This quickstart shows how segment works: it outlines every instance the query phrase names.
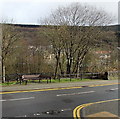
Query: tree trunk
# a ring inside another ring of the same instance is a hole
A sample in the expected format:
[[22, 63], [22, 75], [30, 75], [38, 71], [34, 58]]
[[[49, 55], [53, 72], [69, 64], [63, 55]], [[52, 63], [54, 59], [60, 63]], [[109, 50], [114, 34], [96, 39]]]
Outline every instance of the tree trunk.
[[67, 64], [66, 65], [67, 69], [66, 74], [70, 74], [71, 72], [71, 65], [69, 57], [67, 60]]
[[59, 63], [60, 55], [60, 51], [58, 51], [58, 55], [57, 53], [55, 59], [56, 57], [56, 62], [55, 71], [54, 78], [55, 80], [57, 75]]
[[2, 83], [4, 83], [3, 74], [3, 60], [2, 58], [1, 64], [2, 66], [1, 71], [1, 75]]

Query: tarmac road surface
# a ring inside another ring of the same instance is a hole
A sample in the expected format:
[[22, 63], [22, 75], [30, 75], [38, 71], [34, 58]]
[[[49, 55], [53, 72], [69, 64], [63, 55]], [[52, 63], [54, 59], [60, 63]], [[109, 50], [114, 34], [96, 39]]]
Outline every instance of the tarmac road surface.
[[58, 90], [38, 91], [29, 92], [13, 93], [3, 94], [2, 97], [2, 106], [2, 117], [69, 117], [73, 118], [73, 110], [79, 105], [87, 103], [101, 101], [105, 100], [118, 99], [118, 85], [114, 84], [115, 85], [111, 85], [92, 87], [93, 86], [89, 87], [85, 86], [81, 88], [75, 88]]

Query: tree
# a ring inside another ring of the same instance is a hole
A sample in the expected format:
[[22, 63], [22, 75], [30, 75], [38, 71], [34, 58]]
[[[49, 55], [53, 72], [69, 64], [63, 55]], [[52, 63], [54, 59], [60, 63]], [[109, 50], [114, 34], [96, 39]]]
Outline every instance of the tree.
[[[2, 77], [3, 75], [3, 69], [5, 68], [7, 57], [8, 59], [8, 55], [9, 57], [13, 51], [14, 52], [15, 47], [15, 43], [19, 40], [18, 34], [19, 35], [15, 30], [13, 26], [8, 24], [3, 23], [1, 24], [2, 26], [2, 49], [1, 47], [2, 51]], [[3, 82], [5, 81], [5, 78], [2, 79], [4, 79]]]
[[82, 5], [79, 3], [74, 3], [68, 6], [59, 7], [54, 11], [50, 14], [50, 16], [42, 20], [41, 19], [41, 24], [49, 25], [53, 25], [58, 26], [56, 25], [63, 26], [61, 25], [74, 26], [104, 26], [109, 24], [113, 21], [113, 17], [111, 16], [106, 12], [104, 10], [98, 9], [92, 6], [86, 5]]
[[[65, 56], [66, 66], [66, 71], [64, 71], [68, 74], [75, 73], [79, 73], [80, 69], [81, 66], [86, 55], [89, 51], [92, 47], [93, 48], [99, 44], [101, 39], [100, 39], [103, 33], [99, 26], [104, 26], [111, 23], [113, 19], [112, 18], [111, 16], [107, 14], [104, 10], [98, 10], [97, 8], [89, 6], [84, 6], [78, 3], [77, 3], [64, 7], [59, 7], [47, 18], [43, 19], [41, 23], [46, 25], [49, 27], [50, 25], [56, 27], [52, 27], [47, 35], [50, 36], [52, 36], [50, 40], [53, 47], [54, 55], [55, 53], [56, 63], [55, 74], [56, 74], [58, 67], [59, 64], [59, 68], [62, 69], [61, 66], [62, 62], [61, 58], [63, 54]], [[55, 30], [54, 31], [54, 32], [51, 31]]]

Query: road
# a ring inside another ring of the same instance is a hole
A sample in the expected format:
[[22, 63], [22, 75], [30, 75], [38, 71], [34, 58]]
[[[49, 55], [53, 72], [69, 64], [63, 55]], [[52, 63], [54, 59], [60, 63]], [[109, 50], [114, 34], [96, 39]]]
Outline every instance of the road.
[[72, 89], [54, 90], [45, 91], [27, 92], [15, 93], [3, 94], [2, 97], [2, 101], [1, 99], [3, 105], [2, 106], [2, 117], [71, 117], [72, 119], [73, 115], [73, 110], [79, 105], [86, 103], [113, 99], [117, 99], [118, 97], [118, 85], [109, 85], [107, 86], [88, 87], [84, 87], [75, 89], [74, 88]]

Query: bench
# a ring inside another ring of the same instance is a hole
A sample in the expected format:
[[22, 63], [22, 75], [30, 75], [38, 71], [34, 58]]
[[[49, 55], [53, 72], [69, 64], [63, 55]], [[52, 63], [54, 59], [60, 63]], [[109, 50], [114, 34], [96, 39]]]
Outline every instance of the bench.
[[22, 76], [20, 83], [20, 85], [22, 80], [23, 83], [24, 81], [26, 85], [29, 79], [30, 80], [39, 80], [39, 84], [41, 80], [47, 80], [47, 84], [49, 79], [51, 84], [51, 76], [41, 75], [22, 75]]

